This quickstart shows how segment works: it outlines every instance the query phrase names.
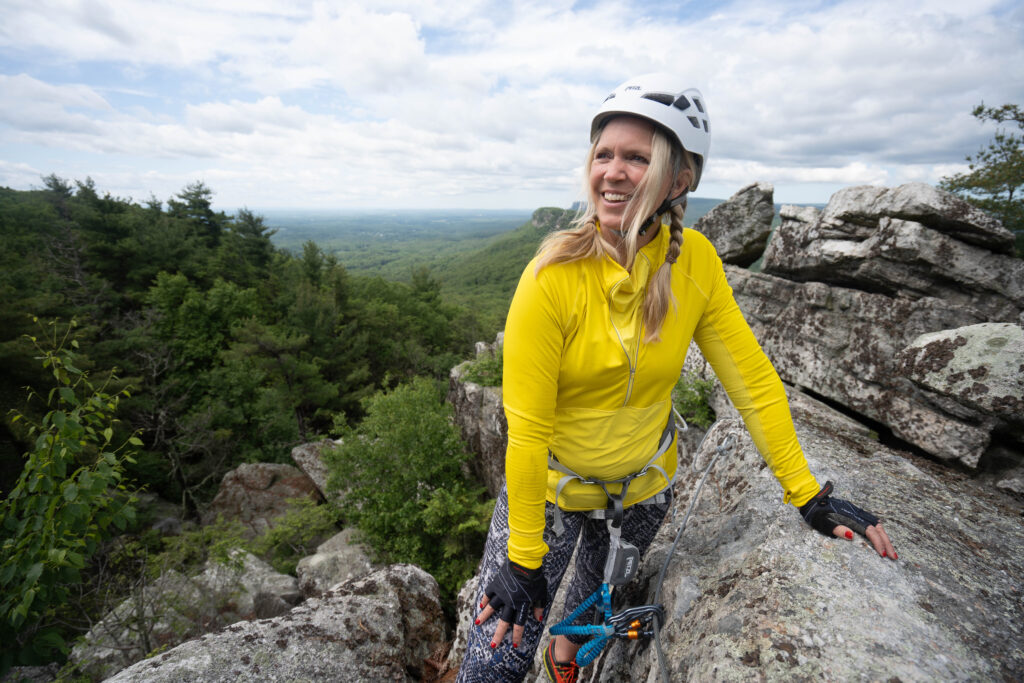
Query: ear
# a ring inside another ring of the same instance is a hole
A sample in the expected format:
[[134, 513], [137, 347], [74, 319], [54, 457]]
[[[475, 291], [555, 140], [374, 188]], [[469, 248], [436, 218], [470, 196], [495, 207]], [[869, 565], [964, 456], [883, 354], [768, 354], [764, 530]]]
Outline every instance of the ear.
[[686, 167], [679, 172], [671, 191], [670, 197], [676, 197], [685, 190], [689, 188], [693, 179], [693, 174], [691, 170]]

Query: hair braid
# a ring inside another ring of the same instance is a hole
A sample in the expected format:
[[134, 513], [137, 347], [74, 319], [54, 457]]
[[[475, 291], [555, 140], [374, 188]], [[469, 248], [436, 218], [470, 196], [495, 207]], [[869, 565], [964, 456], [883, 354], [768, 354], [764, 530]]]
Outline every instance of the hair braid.
[[660, 331], [670, 304], [674, 306], [676, 302], [671, 287], [671, 270], [680, 253], [683, 239], [683, 219], [686, 202], [681, 205], [672, 208], [670, 220], [670, 241], [665, 260], [659, 267], [652, 278], [644, 301], [644, 324], [646, 329], [645, 342], [660, 341]]

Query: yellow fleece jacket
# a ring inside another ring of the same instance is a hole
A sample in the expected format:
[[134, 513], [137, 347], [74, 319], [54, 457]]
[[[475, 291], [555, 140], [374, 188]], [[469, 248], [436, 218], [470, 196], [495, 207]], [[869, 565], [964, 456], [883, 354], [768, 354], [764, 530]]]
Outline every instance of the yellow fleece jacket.
[[[655, 238], [639, 252], [631, 273], [609, 257], [549, 265], [535, 275], [535, 259], [525, 268], [511, 305], [505, 329], [503, 399], [508, 425], [506, 474], [509, 502], [509, 559], [527, 568], [539, 567], [548, 549], [543, 540], [545, 500], [555, 502], [555, 488], [563, 474], [547, 468], [548, 450], [574, 472], [591, 478], [616, 479], [639, 471], [654, 455], [671, 410], [670, 393], [680, 374], [690, 340], [694, 338], [744, 419], [754, 442], [783, 488], [785, 501], [799, 506], [815, 495], [820, 488], [808, 467], [795, 433], [783, 385], [739, 310], [714, 247], [701, 233], [685, 228], [681, 252], [670, 277], [676, 305], [670, 307], [657, 342], [643, 342], [642, 305], [649, 279], [666, 257], [670, 231], [663, 225]], [[601, 488], [570, 480], [557, 500], [564, 510], [585, 510], [605, 507], [607, 500]], [[667, 484], [661, 473], [653, 469], [629, 485], [626, 507], [658, 494]], [[657, 462], [672, 478], [678, 461], [674, 445]]]

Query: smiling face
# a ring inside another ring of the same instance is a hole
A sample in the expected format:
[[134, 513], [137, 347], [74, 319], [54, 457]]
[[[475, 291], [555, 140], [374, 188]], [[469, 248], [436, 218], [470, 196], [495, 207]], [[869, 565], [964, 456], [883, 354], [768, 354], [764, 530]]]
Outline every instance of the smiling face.
[[626, 210], [651, 162], [653, 125], [645, 120], [632, 117], [617, 117], [608, 122], [603, 129], [594, 148], [594, 155], [589, 174], [590, 191], [600, 225], [613, 230], [622, 230]]

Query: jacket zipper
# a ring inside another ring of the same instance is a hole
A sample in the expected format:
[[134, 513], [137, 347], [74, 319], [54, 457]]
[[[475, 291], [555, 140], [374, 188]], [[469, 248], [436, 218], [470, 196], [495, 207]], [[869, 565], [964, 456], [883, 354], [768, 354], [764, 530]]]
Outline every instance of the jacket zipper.
[[[622, 339], [621, 334], [614, 321], [611, 299], [609, 295], [608, 307], [609, 305], [609, 318], [616, 333], [618, 339], [626, 357], [629, 368], [629, 376], [626, 394], [622, 405], [625, 407], [630, 399], [638, 362], [639, 350], [639, 345], [643, 332], [643, 321], [641, 316], [641, 323], [635, 341], [635, 345], [634, 354], [631, 356]], [[619, 281], [608, 291], [611, 295], [617, 287], [629, 277], [628, 276]], [[643, 295], [646, 296], [646, 290]]]

